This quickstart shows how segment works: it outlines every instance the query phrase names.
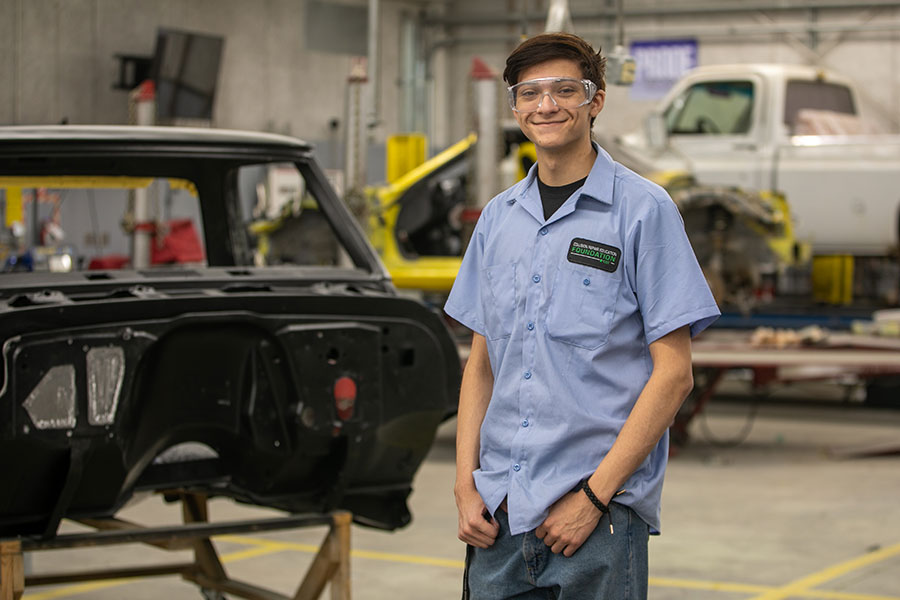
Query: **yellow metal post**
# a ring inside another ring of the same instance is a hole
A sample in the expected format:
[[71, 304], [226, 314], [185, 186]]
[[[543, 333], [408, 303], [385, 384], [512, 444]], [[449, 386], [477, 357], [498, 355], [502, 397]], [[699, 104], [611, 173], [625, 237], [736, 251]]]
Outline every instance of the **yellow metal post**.
[[22, 187], [10, 187], [6, 189], [6, 205], [5, 224], [7, 228], [11, 227], [15, 222], [24, 223], [23, 205], [22, 196]]
[[830, 304], [851, 304], [853, 296], [854, 262], [852, 255], [830, 255], [813, 257], [812, 276], [812, 285], [813, 297], [815, 301]]
[[386, 179], [388, 183], [394, 183], [407, 173], [425, 162], [426, 158], [426, 138], [424, 134], [418, 133], [392, 135], [388, 137], [386, 147]]

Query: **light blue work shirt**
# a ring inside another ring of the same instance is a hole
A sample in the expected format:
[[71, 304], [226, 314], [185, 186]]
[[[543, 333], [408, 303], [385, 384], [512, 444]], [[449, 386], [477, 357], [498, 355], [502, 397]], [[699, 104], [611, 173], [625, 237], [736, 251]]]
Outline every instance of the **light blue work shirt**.
[[[474, 471], [475, 485], [492, 515], [506, 496], [512, 535], [535, 529], [547, 516], [550, 505], [595, 471], [615, 440], [653, 369], [648, 344], [687, 324], [695, 336], [720, 314], [693, 252], [676, 205], [662, 188], [626, 169], [595, 144], [598, 155], [586, 181], [548, 220], [544, 219], [534, 166], [524, 180], [492, 199], [481, 213], [444, 310], [454, 319], [485, 337], [494, 379], [492, 395], [480, 432], [480, 468]], [[660, 530], [659, 506], [668, 449], [668, 431], [637, 470], [629, 477], [616, 501], [631, 507], [655, 531]]]

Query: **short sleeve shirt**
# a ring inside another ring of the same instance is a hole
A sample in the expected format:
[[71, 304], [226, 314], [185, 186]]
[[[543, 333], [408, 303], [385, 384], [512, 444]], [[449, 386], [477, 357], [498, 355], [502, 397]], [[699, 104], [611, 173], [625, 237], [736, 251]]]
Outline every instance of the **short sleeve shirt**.
[[[612, 445], [653, 370], [649, 344], [687, 324], [694, 336], [715, 320], [720, 314], [693, 252], [676, 205], [662, 188], [626, 169], [595, 144], [597, 158], [585, 182], [550, 218], [545, 221], [534, 166], [526, 178], [490, 201], [479, 218], [444, 310], [448, 315], [486, 338], [495, 385], [480, 433], [480, 466], [473, 474], [478, 491], [492, 515], [506, 497], [512, 534], [533, 530], [546, 518], [550, 506], [596, 469]], [[654, 531], [658, 531], [660, 498], [668, 450], [668, 432], [630, 478], [616, 501], [630, 506]]]

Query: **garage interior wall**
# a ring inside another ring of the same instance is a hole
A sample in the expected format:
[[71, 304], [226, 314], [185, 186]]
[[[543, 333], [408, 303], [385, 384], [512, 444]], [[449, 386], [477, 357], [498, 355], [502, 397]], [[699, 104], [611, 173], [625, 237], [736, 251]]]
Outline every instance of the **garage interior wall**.
[[[0, 0], [0, 124], [124, 123], [128, 120], [127, 93], [112, 88], [119, 75], [115, 53], [152, 56], [158, 26], [224, 36], [225, 44], [214, 111], [214, 126], [286, 133], [317, 143], [325, 166], [340, 167], [346, 90], [354, 56], [346, 52], [311, 48], [306, 37], [310, 20], [325, 17], [310, 13], [310, 6], [332, 4], [366, 10], [366, 0]], [[773, 0], [687, 0], [683, 2], [624, 0], [624, 42], [692, 38], [698, 42], [698, 63], [773, 62], [812, 64], [832, 68], [855, 79], [863, 95], [863, 114], [884, 131], [900, 132], [900, 2], [857, 2], [826, 0], [786, 3]], [[472, 101], [468, 75], [474, 55], [501, 73], [505, 58], [521, 37], [543, 31], [548, 2], [542, 0], [380, 0], [379, 121], [371, 128], [372, 146], [382, 146], [387, 135], [404, 131], [410, 122], [424, 123], [433, 149], [440, 149], [463, 137], [472, 127]], [[575, 31], [608, 51], [618, 38], [615, 0], [569, 0]], [[655, 102], [631, 100], [628, 88], [611, 87], [597, 126], [617, 134], [636, 129]], [[320, 21], [315, 24], [340, 36], [343, 24]], [[408, 112], [424, 110], [428, 115], [411, 121]], [[409, 91], [421, 76], [419, 98]]]
[[[624, 0], [624, 47], [635, 41], [696, 38], [699, 65], [760, 62], [809, 64], [830, 68], [854, 80], [862, 96], [862, 114], [880, 130], [900, 133], [900, 2], [859, 2], [809, 1], [777, 2], [773, 0], [685, 0], [678, 2]], [[450, 80], [462, 81], [470, 70], [472, 57], [477, 56], [501, 73], [507, 56], [523, 33], [530, 36], [543, 30], [548, 2], [540, 0], [455, 0], [451, 17], [431, 20], [431, 31], [437, 31], [448, 46]], [[569, 0], [575, 32], [609, 52], [618, 38], [615, 0]], [[640, 127], [644, 116], [656, 102], [630, 99], [629, 88], [609, 86], [606, 106], [594, 127], [621, 134]], [[466, 97], [452, 97], [449, 109], [453, 138], [465, 132], [455, 124], [465, 121], [470, 102]]]
[[[225, 37], [212, 120], [215, 127], [266, 131], [293, 135], [320, 145], [323, 163], [342, 161], [340, 152], [331, 152], [332, 142], [342, 139], [347, 80], [356, 57], [340, 50], [340, 43], [328, 50], [310, 49], [306, 41], [308, 19], [319, 19], [315, 26], [338, 34], [346, 28], [308, 13], [309, 0], [0, 0], [0, 124], [119, 124], [128, 123], [128, 92], [113, 88], [120, 75], [116, 53], [152, 57], [159, 26]], [[419, 2], [383, 1], [381, 9], [382, 47], [381, 78], [390, 84], [381, 86], [382, 122], [374, 133], [397, 130], [397, 85], [398, 26], [401, 11], [419, 10]], [[367, 1], [317, 0], [318, 4], [339, 4], [358, 8], [365, 17]]]

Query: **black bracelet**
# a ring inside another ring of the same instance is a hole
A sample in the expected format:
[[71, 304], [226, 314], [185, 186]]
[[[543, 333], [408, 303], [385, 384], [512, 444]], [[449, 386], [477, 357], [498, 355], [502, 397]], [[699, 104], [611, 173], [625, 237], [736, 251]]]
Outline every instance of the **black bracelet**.
[[588, 478], [586, 478], [581, 481], [581, 488], [595, 507], [600, 510], [603, 515], [609, 512], [608, 506], [602, 503], [596, 496], [591, 489], [588, 482]]

